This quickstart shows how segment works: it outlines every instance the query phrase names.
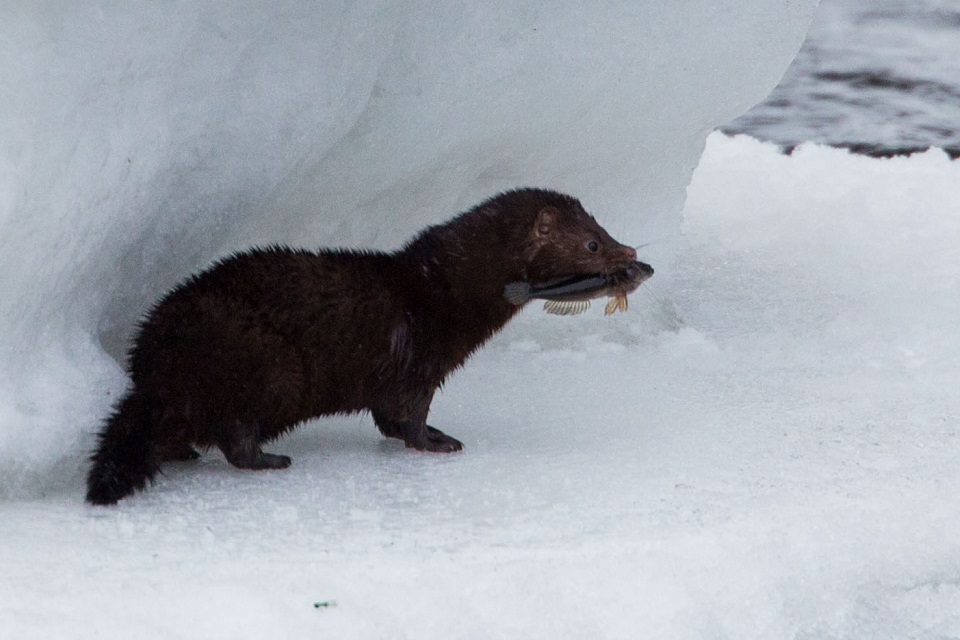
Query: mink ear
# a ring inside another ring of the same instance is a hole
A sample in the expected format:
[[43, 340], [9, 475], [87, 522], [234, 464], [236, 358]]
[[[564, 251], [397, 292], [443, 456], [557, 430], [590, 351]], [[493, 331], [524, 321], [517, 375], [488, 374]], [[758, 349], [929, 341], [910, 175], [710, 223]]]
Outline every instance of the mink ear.
[[552, 229], [554, 225], [559, 212], [556, 208], [547, 206], [539, 211], [534, 225], [533, 234], [536, 239], [544, 239], [551, 234]]

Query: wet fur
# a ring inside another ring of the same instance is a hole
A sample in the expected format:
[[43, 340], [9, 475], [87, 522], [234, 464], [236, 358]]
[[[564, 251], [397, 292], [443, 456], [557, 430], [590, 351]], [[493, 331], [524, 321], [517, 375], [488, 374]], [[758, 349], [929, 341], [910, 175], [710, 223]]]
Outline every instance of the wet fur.
[[[428, 228], [397, 253], [333, 250], [315, 252], [279, 247], [255, 249], [228, 257], [176, 287], [153, 308], [142, 322], [129, 357], [132, 387], [103, 427], [88, 479], [88, 502], [109, 505], [150, 483], [164, 461], [197, 458], [195, 448], [219, 447], [233, 466], [255, 469], [287, 467], [291, 459], [262, 452], [260, 446], [310, 418], [369, 410], [382, 433], [418, 450], [446, 452], [460, 450], [462, 443], [425, 424], [430, 402], [441, 383], [520, 309], [503, 298], [504, 285], [517, 280], [541, 281], [562, 275], [616, 271], [636, 257], [633, 250], [615, 242], [572, 197], [548, 191], [528, 189], [502, 194], [444, 224]], [[585, 247], [593, 239], [601, 248], [595, 253]]]

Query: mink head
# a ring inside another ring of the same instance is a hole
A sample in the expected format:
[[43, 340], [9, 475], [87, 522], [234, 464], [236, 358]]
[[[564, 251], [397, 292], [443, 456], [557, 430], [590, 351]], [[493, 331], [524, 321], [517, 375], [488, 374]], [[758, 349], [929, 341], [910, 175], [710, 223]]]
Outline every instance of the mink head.
[[538, 282], [553, 278], [571, 275], [610, 274], [626, 268], [636, 260], [635, 250], [616, 241], [582, 206], [574, 197], [546, 193], [552, 196], [536, 208], [535, 217], [529, 233], [527, 248], [525, 255], [527, 276], [530, 281]]

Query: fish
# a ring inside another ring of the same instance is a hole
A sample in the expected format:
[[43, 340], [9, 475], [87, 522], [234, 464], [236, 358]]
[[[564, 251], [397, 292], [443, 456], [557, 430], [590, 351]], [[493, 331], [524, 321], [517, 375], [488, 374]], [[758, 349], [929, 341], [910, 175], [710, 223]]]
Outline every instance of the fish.
[[605, 275], [601, 274], [574, 275], [553, 279], [539, 283], [520, 281], [509, 283], [504, 290], [504, 298], [512, 304], [519, 306], [532, 299], [544, 299], [544, 309], [549, 313], [557, 315], [575, 315], [586, 311], [590, 306], [591, 300], [605, 296], [611, 297], [605, 308], [605, 315], [610, 315], [617, 311], [624, 312], [628, 309], [627, 295], [633, 292], [655, 272], [648, 264], [635, 260], [631, 265], [620, 271]]

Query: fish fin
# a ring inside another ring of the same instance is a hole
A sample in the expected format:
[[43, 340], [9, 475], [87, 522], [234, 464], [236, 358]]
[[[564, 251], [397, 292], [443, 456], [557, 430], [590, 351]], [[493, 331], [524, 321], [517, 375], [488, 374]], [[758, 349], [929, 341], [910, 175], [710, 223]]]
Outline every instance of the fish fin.
[[524, 304], [530, 300], [532, 287], [529, 282], [518, 281], [507, 284], [504, 289], [504, 298], [510, 303], [517, 306]]
[[605, 308], [605, 315], [610, 315], [617, 311], [625, 312], [628, 308], [628, 300], [626, 296], [613, 296], [608, 302]]
[[550, 314], [566, 316], [575, 315], [582, 313], [590, 307], [590, 300], [572, 301], [563, 301], [549, 300], [544, 302], [544, 309]]

